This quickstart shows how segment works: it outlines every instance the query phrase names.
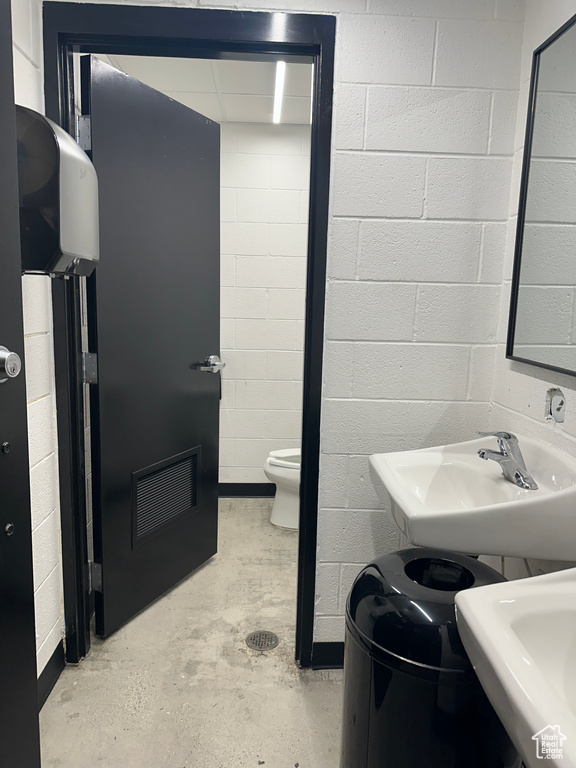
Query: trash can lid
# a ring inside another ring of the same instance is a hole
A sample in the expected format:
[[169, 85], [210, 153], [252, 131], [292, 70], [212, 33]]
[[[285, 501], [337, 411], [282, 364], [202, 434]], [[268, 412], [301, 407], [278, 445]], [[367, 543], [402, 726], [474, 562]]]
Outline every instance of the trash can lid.
[[380, 557], [363, 569], [356, 579], [348, 598], [346, 614], [347, 620], [357, 631], [374, 656], [389, 660], [391, 656], [401, 661], [437, 670], [470, 671], [472, 667], [460, 639], [456, 624], [454, 596], [460, 590], [507, 580], [493, 569], [473, 558], [448, 551], [423, 548], [410, 548]]

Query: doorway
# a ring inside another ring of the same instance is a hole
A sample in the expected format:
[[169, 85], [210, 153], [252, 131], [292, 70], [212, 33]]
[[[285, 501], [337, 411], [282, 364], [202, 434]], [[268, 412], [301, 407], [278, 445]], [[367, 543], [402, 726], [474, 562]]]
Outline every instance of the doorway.
[[[273, 56], [310, 57], [314, 63], [306, 312], [304, 324], [305, 343], [304, 356], [301, 494], [296, 642], [296, 659], [303, 666], [315, 665], [313, 632], [322, 350], [326, 246], [334, 37], [334, 17], [165, 8], [104, 6], [88, 6], [71, 3], [45, 3], [44, 31], [47, 114], [70, 130], [74, 112], [72, 67], [73, 53], [99, 52], [114, 55], [180, 56], [186, 58], [255, 58]], [[81, 452], [72, 444], [82, 418], [72, 398], [65, 414], [59, 409], [61, 439], [70, 443], [61, 447], [64, 455], [76, 455], [71, 474], [61, 477], [61, 498], [71, 509], [63, 509], [63, 522], [81, 530], [83, 521], [70, 512], [73, 508], [82, 510], [81, 490], [84, 467]], [[64, 557], [70, 564], [68, 581], [73, 597], [86, 592], [87, 585], [82, 583], [83, 564], [78, 556], [80, 547], [65, 547]], [[56, 374], [63, 387], [78, 392], [82, 386], [79, 363], [81, 349], [79, 343], [74, 351], [77, 363]], [[69, 287], [68, 339], [78, 340], [79, 302]], [[86, 614], [76, 598], [69, 609], [76, 613], [77, 625], [86, 628]]]
[[262, 470], [270, 450], [300, 449], [303, 354], [310, 163], [310, 135], [312, 63], [300, 62], [285, 63], [279, 113], [274, 123], [277, 60], [260, 61], [99, 55], [97, 58], [219, 124], [221, 140], [220, 156], [221, 242], [220, 249], [221, 323], [222, 391], [220, 419], [219, 495], [226, 497], [255, 497], [272, 495], [273, 489]]
[[[271, 489], [262, 470], [270, 451], [299, 450], [309, 161], [310, 63], [286, 64], [286, 116], [282, 123], [272, 124], [276, 62], [120, 56], [81, 56], [82, 88], [75, 80], [75, 103], [80, 90], [83, 116], [91, 125], [91, 153], [100, 181], [101, 258], [98, 272], [90, 279], [89, 332], [96, 342], [82, 352], [98, 356], [98, 379], [91, 391], [92, 485], [94, 492], [95, 558], [102, 571], [96, 593], [96, 632], [108, 635], [216, 553], [216, 466], [212, 464], [218, 437], [218, 390], [221, 385], [220, 495], [252, 497]], [[278, 519], [279, 498], [271, 520], [297, 529], [298, 500], [294, 491], [290, 508], [293, 519]], [[200, 362], [216, 352], [227, 367], [208, 377]], [[222, 343], [218, 346], [218, 290], [222, 290]], [[160, 369], [150, 362], [161, 350]], [[218, 197], [223, 199], [221, 223], [218, 214]], [[220, 249], [217, 238], [218, 225], [223, 229]]]

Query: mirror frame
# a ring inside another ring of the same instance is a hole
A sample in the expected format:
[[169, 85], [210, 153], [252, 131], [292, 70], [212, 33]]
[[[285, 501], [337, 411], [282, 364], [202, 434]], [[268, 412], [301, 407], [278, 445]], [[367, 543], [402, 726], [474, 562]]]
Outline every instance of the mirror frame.
[[576, 15], [574, 15], [533, 52], [525, 138], [522, 165], [521, 180], [515, 243], [514, 260], [511, 289], [506, 350], [506, 358], [524, 363], [574, 376], [576, 376], [576, 370], [572, 370], [537, 361], [514, 354], [514, 340], [516, 327], [518, 294], [520, 285], [520, 278], [525, 219], [534, 126], [536, 99], [540, 59], [540, 54], [551, 45], [569, 29], [576, 24]]

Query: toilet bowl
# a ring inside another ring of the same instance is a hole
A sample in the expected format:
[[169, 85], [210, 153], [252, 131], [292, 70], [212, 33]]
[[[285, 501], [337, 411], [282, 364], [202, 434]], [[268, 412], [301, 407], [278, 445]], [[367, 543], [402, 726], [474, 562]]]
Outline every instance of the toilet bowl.
[[299, 524], [299, 495], [301, 450], [293, 448], [271, 451], [264, 465], [264, 471], [267, 477], [271, 482], [276, 484], [276, 492], [270, 522], [277, 526], [293, 530], [298, 530]]

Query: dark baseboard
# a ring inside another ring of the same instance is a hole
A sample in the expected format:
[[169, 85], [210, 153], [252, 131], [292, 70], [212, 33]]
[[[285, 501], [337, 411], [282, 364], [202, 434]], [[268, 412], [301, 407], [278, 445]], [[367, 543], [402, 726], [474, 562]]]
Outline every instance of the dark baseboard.
[[311, 667], [314, 669], [339, 669], [343, 667], [344, 655], [344, 642], [314, 642], [312, 648], [312, 656]]
[[40, 711], [52, 690], [65, 666], [64, 642], [61, 640], [56, 648], [37, 681], [38, 699], [38, 709]]
[[219, 483], [218, 491], [220, 497], [255, 498], [264, 497], [272, 497], [275, 495], [276, 487], [274, 483]]

